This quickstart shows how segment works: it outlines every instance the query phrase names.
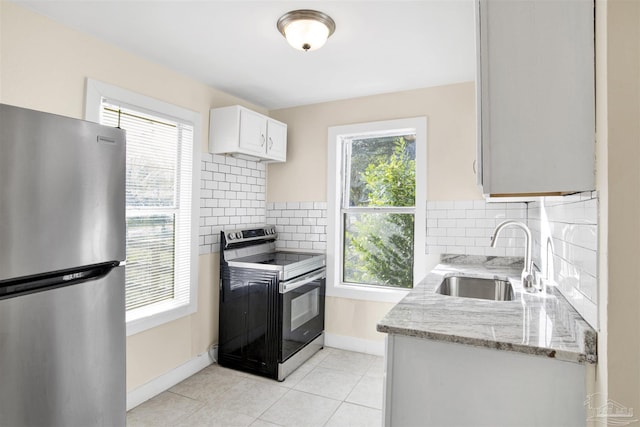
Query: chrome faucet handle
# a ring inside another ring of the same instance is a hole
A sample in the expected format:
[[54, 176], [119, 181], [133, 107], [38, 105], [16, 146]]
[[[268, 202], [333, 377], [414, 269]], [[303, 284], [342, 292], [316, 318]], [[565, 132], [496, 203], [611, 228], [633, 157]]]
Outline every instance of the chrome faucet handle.
[[543, 292], [545, 291], [545, 286], [541, 277], [534, 271], [533, 272], [523, 271], [521, 276], [522, 282], [523, 287], [525, 291], [530, 293]]
[[548, 281], [539, 270], [534, 270], [533, 275], [534, 273], [534, 282], [537, 286], [540, 292], [546, 293], [547, 291], [547, 285]]
[[521, 277], [523, 287], [526, 292], [533, 293], [538, 291], [538, 287], [536, 285], [535, 276], [529, 272], [525, 271], [523, 271]]

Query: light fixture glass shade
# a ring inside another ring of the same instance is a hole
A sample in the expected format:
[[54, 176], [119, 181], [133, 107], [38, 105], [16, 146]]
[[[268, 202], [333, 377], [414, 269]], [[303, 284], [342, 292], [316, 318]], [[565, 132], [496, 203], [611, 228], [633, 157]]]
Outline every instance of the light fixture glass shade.
[[329, 29], [323, 24], [317, 21], [304, 19], [291, 22], [284, 30], [285, 32], [285, 36], [289, 44], [296, 49], [308, 51], [312, 51], [317, 49], [324, 45], [329, 35]]
[[289, 12], [281, 17], [277, 23], [277, 28], [285, 37], [290, 45], [296, 49], [306, 51], [310, 51], [315, 50], [323, 46], [328, 38], [335, 31], [335, 23], [329, 16], [321, 12], [310, 10], [297, 10]]

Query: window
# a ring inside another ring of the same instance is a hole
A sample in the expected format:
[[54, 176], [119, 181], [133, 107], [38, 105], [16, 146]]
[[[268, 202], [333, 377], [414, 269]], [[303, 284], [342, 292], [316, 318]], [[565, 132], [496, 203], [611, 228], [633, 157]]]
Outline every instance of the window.
[[87, 118], [108, 126], [120, 127], [126, 130], [127, 140], [126, 172], [127, 264], [125, 272], [127, 331], [129, 335], [194, 312], [196, 307], [197, 267], [197, 207], [194, 203], [197, 198], [198, 168], [197, 153], [194, 149], [200, 115], [158, 101], [95, 81], [87, 80]]
[[329, 129], [328, 191], [328, 295], [387, 301], [396, 301], [423, 276], [426, 224], [426, 118], [417, 118], [334, 127]]

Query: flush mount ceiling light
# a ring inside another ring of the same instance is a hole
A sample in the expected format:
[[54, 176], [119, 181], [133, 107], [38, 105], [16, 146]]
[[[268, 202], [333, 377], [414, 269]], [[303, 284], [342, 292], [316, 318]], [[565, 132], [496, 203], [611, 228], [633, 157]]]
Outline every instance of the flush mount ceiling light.
[[335, 30], [335, 23], [331, 17], [324, 13], [313, 10], [295, 10], [287, 13], [279, 18], [277, 22], [277, 27], [279, 31], [287, 40], [290, 45], [296, 49], [300, 50], [309, 51], [315, 50], [323, 46], [328, 38]]

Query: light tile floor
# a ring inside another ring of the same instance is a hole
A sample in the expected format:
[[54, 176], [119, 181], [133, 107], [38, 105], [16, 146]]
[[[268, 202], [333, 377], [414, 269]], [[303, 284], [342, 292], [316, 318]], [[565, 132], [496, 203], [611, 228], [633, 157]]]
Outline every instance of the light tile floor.
[[336, 427], [357, 426], [376, 427], [382, 425], [383, 358], [370, 355], [325, 347], [282, 382], [224, 368], [215, 363], [177, 385], [128, 412], [127, 423], [128, 427], [147, 426], [208, 426], [246, 426], [259, 427], [282, 426], [308, 427], [317, 426]]

